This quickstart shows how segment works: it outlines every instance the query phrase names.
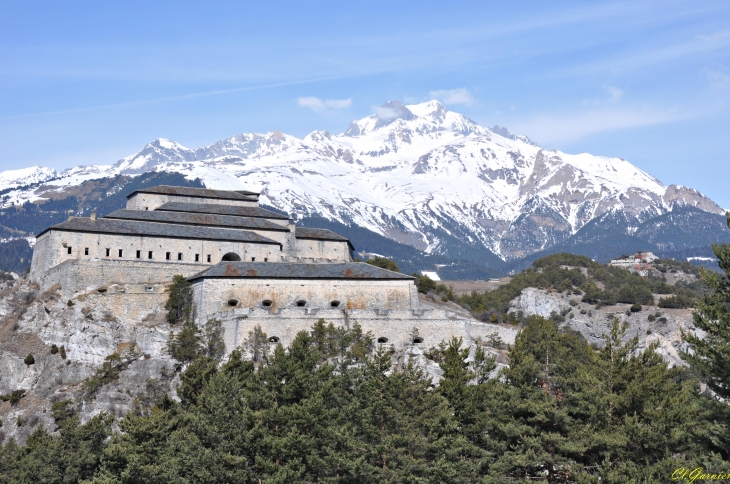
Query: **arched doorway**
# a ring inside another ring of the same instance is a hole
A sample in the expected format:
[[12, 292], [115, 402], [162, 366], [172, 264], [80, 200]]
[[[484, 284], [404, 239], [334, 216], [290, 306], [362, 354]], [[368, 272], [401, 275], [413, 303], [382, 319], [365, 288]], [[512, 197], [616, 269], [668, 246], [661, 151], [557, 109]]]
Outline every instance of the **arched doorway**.
[[221, 260], [224, 261], [241, 261], [241, 259], [239, 255], [235, 253], [231, 252], [229, 252], [224, 255]]

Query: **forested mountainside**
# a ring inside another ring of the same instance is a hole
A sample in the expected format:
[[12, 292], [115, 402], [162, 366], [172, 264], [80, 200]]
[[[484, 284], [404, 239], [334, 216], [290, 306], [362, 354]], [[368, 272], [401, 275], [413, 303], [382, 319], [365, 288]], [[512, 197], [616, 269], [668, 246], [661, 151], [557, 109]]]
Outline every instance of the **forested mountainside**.
[[486, 128], [434, 101], [406, 106], [393, 100], [382, 107], [376, 114], [356, 121], [341, 135], [318, 130], [301, 139], [278, 132], [241, 134], [203, 148], [191, 149], [161, 138], [116, 163], [74, 167], [59, 173], [43, 168], [0, 173], [0, 187], [6, 187], [2, 205], [44, 200], [88, 180], [156, 172], [178, 172], [211, 188], [261, 190], [263, 202], [301, 219], [321, 218], [356, 231], [360, 228], [433, 256], [443, 256], [454, 261], [473, 261], [481, 275], [524, 267], [522, 263], [553, 251], [570, 250], [602, 261], [617, 253], [639, 250], [674, 251], [700, 247], [728, 238], [719, 220], [724, 210], [693, 188], [664, 184], [622, 159], [544, 150], [523, 136], [511, 135], [505, 128]]
[[[605, 262], [621, 254], [639, 251], [651, 251], [664, 257], [686, 259], [690, 257], [701, 257], [694, 262], [717, 267], [709, 244], [717, 242], [730, 242], [730, 233], [725, 222], [725, 217], [687, 206], [678, 206], [671, 211], [649, 219], [635, 227], [628, 227], [630, 222], [622, 213], [610, 213], [590, 222], [566, 241], [526, 257], [505, 261], [491, 254], [473, 259], [457, 259], [435, 253], [428, 253], [359, 226], [353, 221], [342, 222], [314, 214], [307, 216], [287, 213], [275, 207], [264, 204], [267, 208], [298, 218], [297, 222], [300, 226], [327, 228], [348, 237], [353, 243], [357, 250], [393, 258], [406, 272], [435, 271], [444, 280], [479, 279], [499, 276], [528, 267], [537, 258], [564, 251], [588, 256], [600, 262]], [[6, 241], [0, 244], [0, 270], [22, 272], [29, 267], [32, 249], [26, 240], [47, 227], [65, 220], [69, 216], [87, 216], [93, 211], [102, 216], [124, 206], [126, 196], [138, 188], [160, 184], [203, 187], [201, 179], [189, 180], [184, 173], [150, 172], [136, 176], [126, 175], [88, 180], [72, 186], [57, 188], [41, 183], [26, 186], [23, 190], [37, 192], [42, 197], [33, 202], [27, 201], [21, 205], [10, 205], [0, 210], [0, 237]]]

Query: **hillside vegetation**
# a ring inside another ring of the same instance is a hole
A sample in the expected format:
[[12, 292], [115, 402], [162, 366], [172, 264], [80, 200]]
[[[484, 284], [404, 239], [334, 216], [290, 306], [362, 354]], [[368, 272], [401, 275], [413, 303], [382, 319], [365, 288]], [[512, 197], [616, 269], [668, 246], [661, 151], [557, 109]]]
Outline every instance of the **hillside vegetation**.
[[670, 369], [652, 349], [636, 352], [636, 339], [623, 341], [623, 331], [616, 321], [603, 349], [595, 350], [577, 333], [560, 331], [554, 322], [532, 316], [509, 352], [511, 364], [498, 379], [487, 379], [495, 361], [478, 348], [473, 359], [457, 339], [446, 343], [430, 355], [445, 373], [437, 389], [421, 370], [409, 363], [393, 369], [390, 352], [354, 325], [350, 331], [320, 322], [309, 332], [300, 332], [289, 348], [270, 346], [260, 329], [221, 365], [202, 345], [181, 375], [177, 401], [160, 394], [151, 406], [141, 402], [121, 420], [102, 413], [81, 426], [76, 413], [79, 403], [61, 400], [52, 406], [55, 429], [37, 428], [22, 447], [11, 441], [0, 450], [0, 482], [95, 483], [152, 482], [178, 483], [325, 482], [446, 482], [453, 483], [550, 482], [626, 482], [627, 475], [636, 482], [665, 482], [675, 468], [706, 466], [725, 468], [727, 438], [716, 420], [727, 418], [727, 406], [697, 393], [690, 373], [681, 368]]
[[706, 287], [699, 279], [693, 282], [678, 282], [673, 285], [667, 283], [664, 273], [671, 271], [687, 273], [694, 277], [699, 276], [700, 269], [690, 264], [671, 260], [658, 260], [647, 278], [626, 269], [600, 264], [585, 256], [563, 253], [548, 256], [534, 261], [531, 267], [520, 272], [508, 283], [492, 291], [481, 293], [476, 292], [452, 299], [471, 310], [473, 314], [483, 320], [517, 322], [516, 316], [508, 313], [511, 301], [520, 295], [523, 289], [531, 287], [575, 295], [576, 301], [594, 304], [598, 307], [614, 305], [618, 303], [636, 305], [655, 305], [654, 295], [658, 295], [658, 307], [669, 308], [691, 308], [697, 299], [708, 291]]

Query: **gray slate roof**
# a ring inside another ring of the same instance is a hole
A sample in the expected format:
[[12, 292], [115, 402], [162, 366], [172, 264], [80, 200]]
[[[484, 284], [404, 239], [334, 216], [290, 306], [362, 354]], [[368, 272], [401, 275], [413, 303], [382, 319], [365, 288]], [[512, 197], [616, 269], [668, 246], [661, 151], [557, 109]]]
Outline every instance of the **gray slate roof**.
[[74, 218], [48, 228], [41, 232], [38, 236], [50, 230], [93, 233], [146, 236], [171, 238], [234, 241], [276, 245], [280, 245], [280, 243], [247, 230], [224, 229], [212, 227], [207, 227], [151, 222], [101, 218], [94, 221], [89, 218]]
[[191, 281], [208, 278], [232, 278], [289, 279], [342, 279], [349, 280], [353, 279], [362, 280], [413, 280], [414, 277], [380, 268], [366, 263], [323, 263], [317, 264], [309, 263], [229, 262], [222, 262], [187, 279]]
[[262, 218], [244, 217], [224, 215], [189, 212], [155, 211], [132, 210], [122, 209], [105, 216], [105, 219], [114, 219], [137, 220], [153, 222], [206, 226], [215, 226], [227, 228], [253, 229], [273, 231], [288, 232], [288, 228], [279, 224], [274, 223]]
[[216, 190], [211, 189], [162, 185], [152, 187], [142, 188], [135, 191], [126, 197], [129, 198], [136, 193], [145, 193], [162, 194], [203, 198], [249, 201], [254, 201], [258, 199], [259, 193], [247, 191], [238, 191]]
[[345, 241], [350, 242], [347, 238], [327, 229], [301, 227], [297, 227], [295, 231], [296, 238], [306, 239], [330, 240], [335, 241]]
[[287, 220], [290, 217], [259, 207], [246, 207], [232, 206], [213, 204], [203, 204], [176, 202], [166, 202], [154, 210], [157, 211], [191, 212], [198, 213], [208, 213], [226, 215], [251, 217]]

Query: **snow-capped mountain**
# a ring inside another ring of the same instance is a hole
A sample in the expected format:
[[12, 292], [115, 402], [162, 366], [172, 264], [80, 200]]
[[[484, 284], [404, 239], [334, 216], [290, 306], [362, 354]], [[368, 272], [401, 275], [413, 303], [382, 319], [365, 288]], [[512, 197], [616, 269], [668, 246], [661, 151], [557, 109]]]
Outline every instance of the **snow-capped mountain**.
[[[73, 168], [60, 173], [39, 167], [0, 173], [0, 189], [28, 184], [19, 179], [40, 181], [55, 178], [52, 184], [59, 187], [78, 184], [83, 180], [123, 174], [133, 175], [151, 171], [176, 171], [201, 180], [212, 188], [262, 190], [262, 202], [299, 216], [317, 215], [348, 224], [355, 224], [430, 253], [441, 253], [457, 257], [465, 251], [490, 251], [506, 261], [546, 249], [567, 239], [590, 221], [608, 212], [619, 211], [637, 224], [672, 210], [675, 206], [692, 206], [711, 213], [724, 213], [718, 205], [694, 189], [673, 185], [666, 188], [660, 181], [622, 159], [544, 150], [523, 136], [514, 136], [503, 128], [488, 129], [434, 101], [406, 106], [394, 100], [382, 106], [375, 114], [352, 122], [344, 133], [337, 135], [318, 130], [301, 139], [277, 131], [264, 134], [244, 133], [203, 148], [190, 149], [167, 139], [157, 139], [138, 152], [110, 165]], [[6, 204], [44, 196], [32, 190], [15, 190], [6, 195]]]

